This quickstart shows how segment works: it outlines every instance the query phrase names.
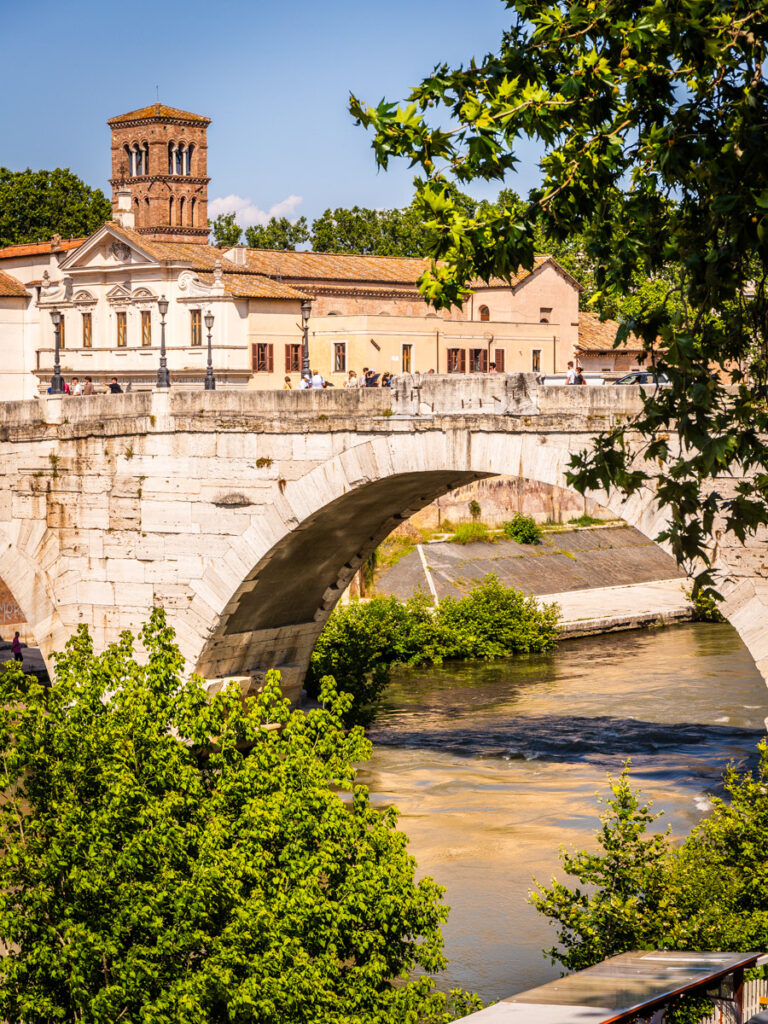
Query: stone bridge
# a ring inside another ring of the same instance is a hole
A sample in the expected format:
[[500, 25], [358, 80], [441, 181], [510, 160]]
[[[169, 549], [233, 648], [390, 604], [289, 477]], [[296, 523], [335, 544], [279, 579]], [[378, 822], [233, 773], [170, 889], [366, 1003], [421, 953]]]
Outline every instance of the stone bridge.
[[[0, 405], [0, 576], [12, 590], [45, 657], [60, 649], [79, 623], [87, 623], [99, 650], [126, 628], [136, 630], [156, 603], [165, 606], [188, 664], [208, 679], [258, 675], [268, 667], [280, 667], [289, 695], [297, 696], [318, 633], [358, 567], [398, 523], [445, 492], [479, 478], [503, 473], [562, 486], [570, 454], [588, 445], [597, 432], [640, 408], [639, 389], [539, 387], [533, 374], [464, 377], [398, 378], [395, 390], [155, 392], [73, 398], [57, 396]], [[765, 541], [743, 546], [723, 539], [718, 556], [727, 615], [768, 678], [768, 572]], [[593, 496], [652, 539], [664, 524], [649, 492], [624, 502], [619, 494]]]

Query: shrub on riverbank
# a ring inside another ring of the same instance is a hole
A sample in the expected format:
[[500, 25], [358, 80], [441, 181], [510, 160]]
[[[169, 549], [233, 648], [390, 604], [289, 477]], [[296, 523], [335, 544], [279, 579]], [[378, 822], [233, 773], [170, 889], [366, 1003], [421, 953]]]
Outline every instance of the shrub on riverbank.
[[339, 608], [332, 615], [319, 638], [312, 656], [306, 684], [309, 692], [316, 696], [322, 676], [333, 675], [341, 689], [354, 695], [355, 703], [347, 721], [369, 721], [376, 701], [389, 681], [391, 666], [395, 664], [420, 665], [439, 664], [446, 660], [493, 660], [521, 652], [540, 652], [554, 648], [558, 634], [559, 610], [555, 605], [541, 606], [535, 599], [502, 585], [495, 575], [490, 575], [465, 598], [444, 598], [435, 610], [426, 595], [418, 594], [404, 603], [393, 597], [380, 597]]
[[183, 660], [159, 609], [142, 631], [146, 658], [134, 659], [130, 634], [98, 656], [84, 626], [57, 659], [56, 685], [47, 692], [14, 664], [0, 676], [0, 1016], [1, 1021], [30, 1024], [105, 1022], [279, 1021], [287, 1024], [353, 1021], [444, 1023], [480, 1007], [467, 993], [437, 994], [431, 975], [445, 967], [440, 927], [447, 917], [441, 889], [430, 877], [419, 881], [394, 809], [372, 809], [365, 789], [355, 785], [356, 764], [370, 757], [370, 744], [360, 729], [348, 730], [341, 722], [351, 700], [324, 679], [321, 710], [293, 711], [279, 690], [279, 674], [269, 672], [262, 692], [244, 701], [235, 683], [209, 698], [196, 679], [183, 677]]
[[542, 532], [541, 528], [531, 516], [516, 513], [510, 521], [504, 522], [503, 527], [504, 535], [520, 544], [537, 544], [541, 542]]
[[494, 540], [486, 524], [478, 521], [459, 523], [455, 528], [454, 533], [449, 538], [450, 542], [464, 545], [469, 543], [478, 542], [483, 542], [488, 543]]

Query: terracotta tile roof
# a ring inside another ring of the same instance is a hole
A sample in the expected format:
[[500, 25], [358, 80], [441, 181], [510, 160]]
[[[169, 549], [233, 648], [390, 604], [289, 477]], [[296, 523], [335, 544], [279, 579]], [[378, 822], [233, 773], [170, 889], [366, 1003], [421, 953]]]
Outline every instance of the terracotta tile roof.
[[176, 242], [156, 241], [134, 230], [125, 228], [115, 222], [108, 222], [108, 227], [158, 260], [164, 262], [186, 262], [192, 269], [213, 270], [217, 260], [221, 260], [222, 265], [233, 271], [242, 270], [223, 258], [224, 250], [206, 244]]
[[[226, 291], [237, 297], [288, 299], [301, 299], [306, 296], [299, 291], [283, 282], [273, 280], [257, 274], [241, 274], [228, 272], [223, 274], [222, 282]], [[199, 280], [205, 284], [210, 285], [214, 283], [214, 275], [209, 273], [198, 273]]]
[[[579, 315], [577, 351], [584, 352], [605, 353], [613, 351], [616, 335], [619, 328], [619, 323], [613, 320], [601, 321], [598, 315], [580, 310]], [[644, 350], [644, 343], [632, 333], [627, 340], [619, 346], [617, 350], [625, 352], [640, 352]]]
[[211, 119], [203, 115], [196, 114], [157, 103], [122, 115], [111, 118], [107, 121], [108, 126], [136, 120], [143, 120], [151, 118], [190, 120], [206, 123], [210, 123]]
[[18, 280], [9, 273], [0, 270], [0, 297], [7, 297], [18, 296], [27, 297], [27, 292], [25, 286]]
[[0, 249], [0, 259], [49, 253], [53, 251], [65, 251], [79, 247], [85, 240], [85, 238], [62, 239], [55, 247], [52, 239], [48, 241], [10, 246]]
[[429, 261], [425, 259], [398, 257], [361, 256], [361, 255], [245, 249], [246, 269], [273, 277], [306, 281], [313, 280], [357, 281], [399, 283], [414, 285], [429, 265]]

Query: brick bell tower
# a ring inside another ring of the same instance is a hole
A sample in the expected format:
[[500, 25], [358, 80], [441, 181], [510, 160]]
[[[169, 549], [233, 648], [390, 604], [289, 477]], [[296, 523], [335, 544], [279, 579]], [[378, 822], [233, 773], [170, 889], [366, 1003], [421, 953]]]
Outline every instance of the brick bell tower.
[[118, 192], [122, 193], [124, 203], [129, 192], [134, 229], [152, 240], [207, 244], [209, 233], [207, 218], [207, 133], [210, 118], [162, 105], [158, 103], [111, 119], [107, 123], [111, 129], [113, 212], [118, 211]]

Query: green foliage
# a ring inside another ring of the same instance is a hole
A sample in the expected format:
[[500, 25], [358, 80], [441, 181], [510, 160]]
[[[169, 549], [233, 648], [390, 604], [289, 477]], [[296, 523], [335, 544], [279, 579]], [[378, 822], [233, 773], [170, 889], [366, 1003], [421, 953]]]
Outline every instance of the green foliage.
[[593, 517], [585, 513], [578, 517], [569, 520], [569, 525], [584, 527], [594, 526], [603, 524], [605, 520]]
[[469, 543], [478, 542], [494, 543], [494, 539], [490, 533], [486, 524], [478, 521], [469, 522], [459, 523], [455, 528], [453, 534], [449, 538], [450, 542], [464, 545]]
[[234, 213], [227, 214], [219, 214], [213, 221], [209, 220], [208, 224], [213, 236], [213, 245], [223, 248], [230, 248], [239, 244], [242, 236], [242, 230], [236, 222]]
[[506, 521], [503, 525], [504, 535], [520, 544], [539, 544], [542, 536], [542, 529], [531, 516], [516, 513], [510, 521]]
[[439, 664], [446, 660], [474, 659], [493, 660], [521, 652], [538, 652], [553, 649], [558, 635], [559, 611], [556, 605], [540, 606], [536, 600], [501, 584], [496, 575], [490, 575], [464, 599], [444, 598], [435, 610], [426, 595], [420, 593], [403, 603], [394, 597], [376, 597], [365, 603], [360, 602], [336, 609], [321, 633], [312, 656], [306, 684], [309, 693], [317, 693], [323, 676], [332, 675], [344, 690], [353, 694], [356, 700], [345, 721], [368, 722], [373, 715], [376, 703], [389, 680], [391, 666], [398, 663], [412, 665]]
[[29, 169], [16, 172], [0, 166], [0, 247], [47, 240], [57, 233], [63, 238], [86, 236], [94, 232], [113, 216], [111, 204], [100, 190], [90, 188], [68, 169], [58, 168], [52, 171], [33, 171]]
[[[545, 952], [570, 970], [583, 968], [611, 955], [633, 949], [726, 950], [741, 952], [765, 948], [768, 943], [768, 862], [764, 854], [768, 841], [768, 743], [760, 741], [757, 772], [738, 773], [731, 765], [726, 772], [724, 798], [713, 798], [713, 809], [678, 847], [671, 843], [669, 833], [653, 834], [648, 832], [658, 816], [630, 790], [627, 765], [618, 780], [611, 782], [611, 792], [598, 834], [599, 852], [561, 853], [561, 861], [565, 874], [578, 881], [573, 887], [556, 880], [532, 893], [531, 903], [556, 925], [559, 945]], [[698, 1022], [707, 1007], [689, 1001], [677, 1007], [669, 1018], [683, 1024]]]
[[473, 499], [468, 503], [468, 509], [473, 520], [478, 520], [481, 514], [481, 507], [478, 501]]
[[245, 232], [246, 245], [250, 248], [295, 251], [298, 246], [307, 242], [310, 236], [306, 218], [302, 216], [293, 222], [286, 217], [270, 218], [266, 225], [259, 225], [248, 227]]
[[[622, 314], [618, 342], [634, 331], [650, 350], [672, 386], [645, 393], [643, 413], [601, 435], [590, 451], [572, 457], [570, 483], [581, 491], [619, 489], [630, 495], [648, 488], [668, 511], [668, 525], [660, 536], [690, 572], [707, 565], [716, 521], [741, 540], [768, 520], [768, 402], [768, 166], [764, 152], [764, 127], [768, 119], [764, 10], [749, 0], [735, 0], [727, 5], [615, 0], [563, 4], [558, 0], [506, 0], [512, 22], [495, 52], [461, 67], [437, 66], [400, 106], [385, 100], [373, 107], [351, 97], [352, 115], [372, 131], [376, 160], [383, 169], [400, 156], [417, 168], [415, 208], [421, 215], [434, 262], [420, 280], [421, 293], [438, 309], [463, 304], [473, 279], [510, 278], [520, 266], [530, 269], [541, 238], [580, 246], [573, 256], [591, 268], [590, 301], [597, 312]], [[526, 139], [543, 143], [542, 180], [521, 202], [513, 193], [469, 211], [458, 203], [453, 190], [473, 180], [503, 181], [515, 168]], [[734, 493], [707, 484], [732, 473], [738, 481]], [[706, 586], [713, 578], [705, 571], [699, 581]]]
[[428, 245], [424, 227], [418, 214], [413, 208], [380, 210], [355, 207], [350, 209], [338, 208], [334, 210], [328, 209], [312, 223], [312, 250], [320, 252], [354, 253], [368, 255], [417, 257], [427, 255]]
[[429, 878], [418, 882], [393, 808], [382, 813], [370, 808], [366, 789], [355, 784], [355, 764], [369, 757], [370, 746], [360, 729], [345, 730], [341, 722], [351, 703], [327, 678], [321, 684], [322, 708], [307, 714], [292, 710], [280, 693], [278, 674], [269, 673], [262, 693], [244, 701], [234, 684], [209, 700], [198, 679], [182, 677], [183, 662], [160, 610], [141, 631], [146, 657], [135, 661], [129, 633], [98, 657], [84, 626], [56, 659], [57, 683], [48, 694], [15, 666], [0, 675], [0, 945], [0, 1018], [12, 1024], [89, 1021], [200, 1024], [265, 1020], [313, 1024], [444, 1022], [476, 1001], [461, 992], [449, 998], [434, 992], [431, 974], [444, 966], [440, 928], [447, 915], [439, 887]]
[[726, 621], [718, 606], [718, 596], [710, 589], [699, 587], [694, 584], [688, 594], [693, 604], [696, 621], [721, 623]]

